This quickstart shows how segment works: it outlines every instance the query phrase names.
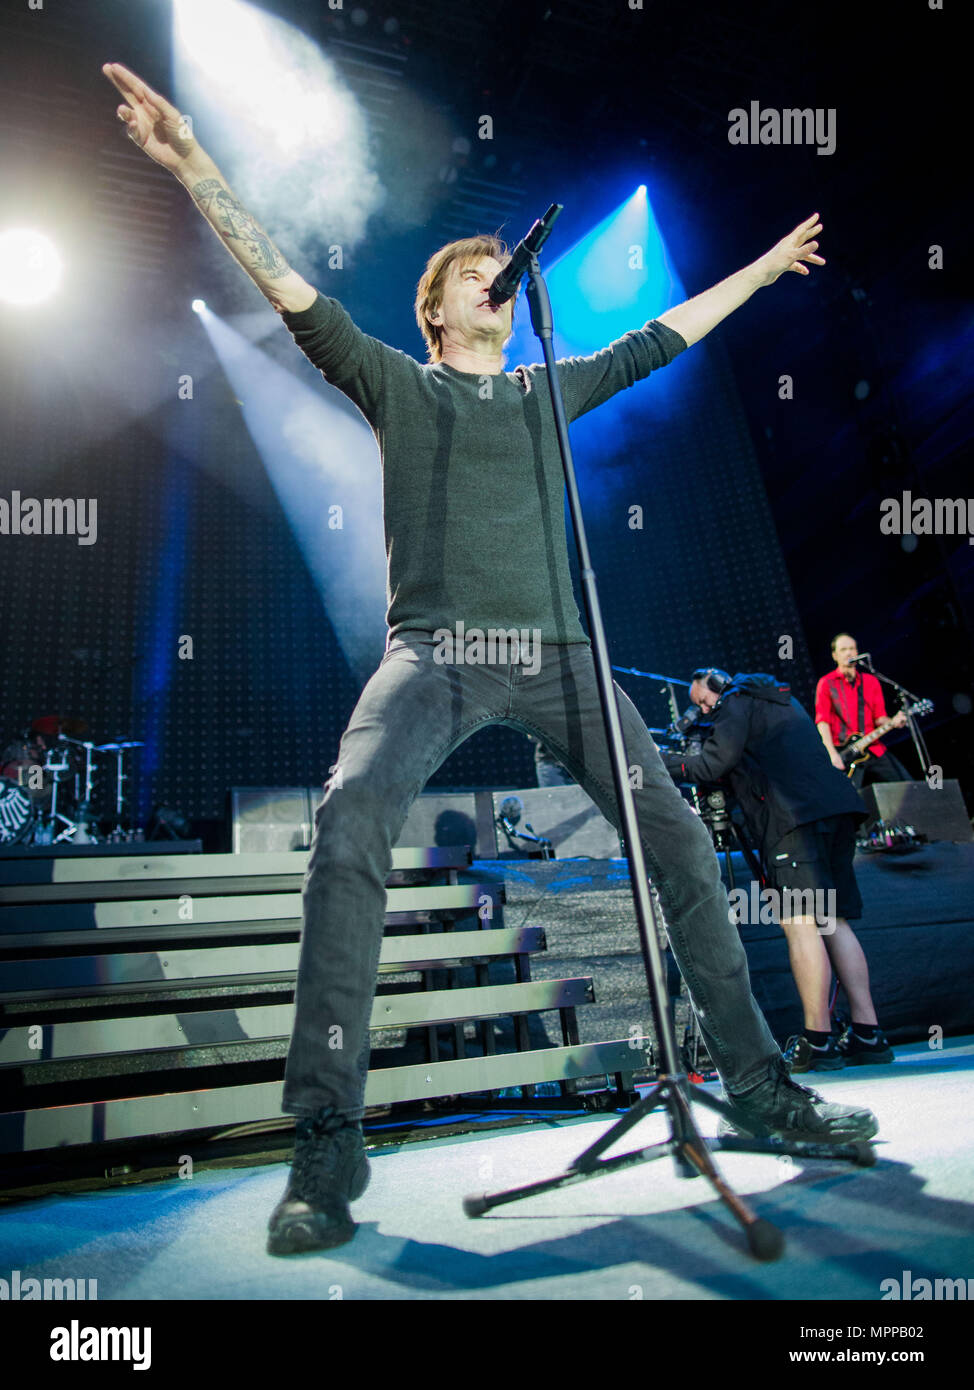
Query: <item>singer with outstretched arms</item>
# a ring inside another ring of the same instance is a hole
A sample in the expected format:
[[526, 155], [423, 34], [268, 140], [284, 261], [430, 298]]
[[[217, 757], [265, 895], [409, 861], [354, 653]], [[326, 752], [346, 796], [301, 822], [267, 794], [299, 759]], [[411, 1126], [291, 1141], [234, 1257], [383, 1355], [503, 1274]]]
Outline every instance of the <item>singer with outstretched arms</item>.
[[[181, 122], [178, 110], [117, 63], [103, 70], [125, 100], [117, 112], [135, 143], [182, 182], [214, 230], [276, 310], [309, 360], [357, 405], [375, 433], [381, 458], [389, 601], [387, 650], [351, 715], [318, 813], [304, 890], [304, 917], [293, 1032], [285, 1075], [283, 1110], [297, 1117], [294, 1161], [286, 1191], [271, 1216], [268, 1249], [277, 1254], [341, 1245], [356, 1232], [348, 1205], [363, 1194], [369, 1175], [362, 1134], [371, 1018], [393, 848], [413, 799], [451, 752], [479, 728], [503, 723], [541, 739], [617, 827], [619, 819], [592, 653], [571, 587], [564, 519], [564, 482], [544, 366], [504, 367], [503, 349], [511, 333], [513, 297], [497, 303], [496, 281], [510, 258], [494, 237], [470, 237], [436, 250], [419, 281], [414, 307], [430, 360], [424, 365], [361, 331], [335, 299], [321, 294], [291, 269]], [[673, 785], [632, 702], [616, 687], [628, 762], [642, 768], [642, 786], [634, 795], [644, 856], [660, 898], [672, 947], [740, 1133], [831, 1143], [871, 1138], [879, 1128], [869, 1109], [831, 1105], [794, 1083], [751, 993], [745, 954], [734, 929], [709, 834]], [[747, 267], [593, 355], [557, 363], [568, 419], [575, 419], [671, 361], [764, 286], [819, 264], [817, 213]], [[510, 647], [500, 661], [445, 660], [444, 637], [473, 631], [510, 634]]]

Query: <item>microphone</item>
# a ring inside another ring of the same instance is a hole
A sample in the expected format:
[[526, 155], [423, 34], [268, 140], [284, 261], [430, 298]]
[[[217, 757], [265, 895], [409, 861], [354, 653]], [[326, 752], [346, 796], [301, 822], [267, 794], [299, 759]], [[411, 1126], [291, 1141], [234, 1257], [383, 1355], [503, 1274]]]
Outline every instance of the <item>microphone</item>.
[[864, 653], [850, 659], [849, 664], [854, 664], [862, 662], [867, 662], [871, 661], [871, 653]]
[[515, 295], [522, 279], [529, 267], [531, 258], [536, 255], [547, 238], [555, 221], [564, 207], [559, 204], [552, 204], [542, 218], [536, 221], [527, 234], [516, 246], [507, 265], [497, 276], [488, 290], [488, 296], [491, 303], [499, 306], [505, 303]]
[[692, 705], [666, 730], [669, 737], [680, 737], [687, 733], [702, 718], [703, 712], [699, 706]]
[[[553, 849], [553, 843], [549, 838], [539, 835], [529, 823], [525, 822], [526, 828], [532, 838], [538, 843], [547, 849]], [[527, 838], [522, 832], [520, 838]]]
[[519, 839], [532, 841], [540, 845], [545, 859], [554, 858], [554, 846], [551, 840], [538, 834], [530, 824], [525, 821], [525, 831], [515, 829], [521, 819], [525, 806], [518, 796], [506, 796], [501, 804], [496, 821], [509, 837], [516, 835]]

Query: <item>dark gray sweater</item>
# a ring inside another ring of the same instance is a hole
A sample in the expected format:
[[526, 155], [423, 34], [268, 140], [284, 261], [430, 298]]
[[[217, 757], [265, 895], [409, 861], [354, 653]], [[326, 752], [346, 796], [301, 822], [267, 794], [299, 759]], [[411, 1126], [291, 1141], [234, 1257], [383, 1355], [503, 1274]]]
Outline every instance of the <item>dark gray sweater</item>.
[[[564, 512], [564, 478], [553, 421], [545, 366], [534, 365], [491, 376], [463, 373], [445, 364], [424, 365], [361, 331], [338, 302], [320, 295], [306, 311], [281, 315], [296, 342], [316, 367], [361, 410], [377, 438], [382, 464], [390, 631], [470, 628], [538, 631], [544, 643], [586, 642], [570, 580]], [[590, 357], [561, 360], [558, 366], [569, 422], [673, 359], [687, 344], [679, 334], [654, 320]]]

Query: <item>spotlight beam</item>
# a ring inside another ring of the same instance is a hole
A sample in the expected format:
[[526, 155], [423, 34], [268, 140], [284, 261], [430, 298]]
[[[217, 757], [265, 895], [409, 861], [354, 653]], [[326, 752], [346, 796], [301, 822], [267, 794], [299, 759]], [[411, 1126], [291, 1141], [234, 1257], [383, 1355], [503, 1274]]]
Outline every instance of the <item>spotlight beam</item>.
[[199, 317], [243, 412], [244, 420], [320, 594], [326, 614], [352, 671], [364, 685], [381, 656], [385, 634], [385, 552], [382, 525], [381, 475], [374, 436], [357, 412], [353, 415], [335, 388], [323, 384], [323, 393], [303, 383], [208, 310]]

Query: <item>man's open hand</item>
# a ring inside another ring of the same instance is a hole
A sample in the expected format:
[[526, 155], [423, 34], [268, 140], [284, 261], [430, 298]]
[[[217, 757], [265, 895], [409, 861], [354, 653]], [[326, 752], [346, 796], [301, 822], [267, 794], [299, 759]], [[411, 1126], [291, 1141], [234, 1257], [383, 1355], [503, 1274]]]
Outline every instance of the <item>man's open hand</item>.
[[756, 262], [763, 273], [765, 285], [773, 284], [785, 271], [792, 271], [802, 275], [809, 275], [809, 270], [803, 261], [822, 266], [826, 263], [824, 258], [816, 254], [819, 243], [814, 239], [822, 230], [822, 225], [818, 220], [818, 213], [814, 213]]
[[125, 99], [125, 103], [117, 108], [117, 115], [125, 125], [129, 136], [148, 156], [173, 173], [178, 173], [198, 147], [187, 123], [177, 109], [121, 64], [111, 63], [103, 66], [102, 71]]

